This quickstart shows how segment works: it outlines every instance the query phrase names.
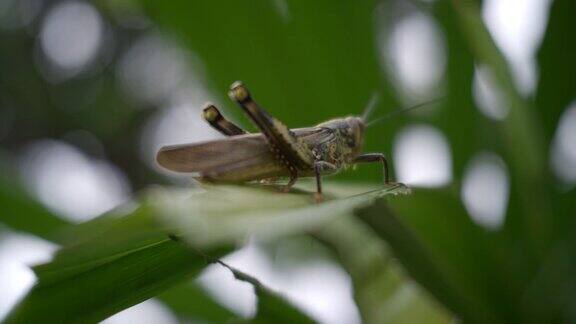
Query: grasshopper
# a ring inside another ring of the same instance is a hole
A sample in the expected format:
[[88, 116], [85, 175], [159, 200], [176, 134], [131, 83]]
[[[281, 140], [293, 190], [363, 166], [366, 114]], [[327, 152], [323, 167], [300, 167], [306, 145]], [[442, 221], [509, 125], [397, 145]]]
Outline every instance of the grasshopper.
[[365, 117], [352, 116], [330, 120], [308, 128], [289, 129], [285, 124], [272, 116], [254, 101], [249, 91], [240, 81], [232, 83], [229, 93], [230, 98], [238, 104], [262, 133], [250, 134], [225, 118], [213, 104], [208, 103], [203, 109], [202, 116], [211, 126], [228, 138], [191, 144], [167, 146], [161, 148], [156, 157], [158, 164], [170, 171], [195, 173], [195, 178], [201, 181], [232, 183], [275, 179], [279, 177], [289, 177], [289, 182], [280, 189], [287, 193], [299, 178], [314, 176], [316, 180], [315, 201], [322, 202], [322, 176], [336, 173], [358, 163], [382, 163], [384, 183], [390, 183], [388, 161], [383, 153], [361, 153], [366, 125]]

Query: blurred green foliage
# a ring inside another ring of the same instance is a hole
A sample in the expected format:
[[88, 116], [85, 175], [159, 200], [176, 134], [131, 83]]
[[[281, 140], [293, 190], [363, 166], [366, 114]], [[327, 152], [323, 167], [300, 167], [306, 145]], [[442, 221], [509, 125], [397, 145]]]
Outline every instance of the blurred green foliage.
[[[307, 126], [335, 117], [358, 114], [375, 90], [382, 96], [379, 114], [399, 108], [402, 96], [379, 58], [380, 29], [388, 30], [400, 16], [419, 11], [432, 18], [443, 34], [447, 61], [443, 84], [444, 101], [429, 114], [406, 115], [368, 130], [366, 150], [391, 154], [392, 137], [408, 123], [421, 122], [437, 127], [447, 137], [452, 153], [453, 181], [440, 189], [416, 189], [412, 195], [374, 199], [373, 194], [345, 198], [370, 186], [353, 187], [350, 180], [368, 182], [380, 180], [380, 168], [365, 166], [337, 177], [346, 184], [334, 185], [334, 199], [323, 206], [310, 205], [309, 196], [296, 193], [281, 198], [277, 206], [266, 208], [270, 193], [254, 193], [252, 188], [224, 190], [234, 202], [245, 199], [248, 205], [220, 212], [205, 237], [225, 237], [209, 247], [184, 233], [182, 242], [169, 239], [176, 218], [179, 231], [206, 230], [202, 217], [210, 217], [220, 202], [209, 194], [178, 202], [170, 189], [158, 188], [159, 195], [140, 195], [138, 208], [128, 212], [114, 212], [80, 225], [69, 224], [44, 207], [26, 192], [11, 173], [0, 178], [0, 223], [15, 230], [27, 232], [63, 245], [53, 261], [35, 268], [39, 282], [9, 316], [9, 322], [23, 322], [49, 318], [61, 321], [97, 321], [156, 295], [182, 319], [221, 322], [240, 319], [187, 279], [195, 277], [211, 260], [230, 252], [250, 231], [236, 224], [251, 225], [262, 233], [271, 228], [268, 244], [286, 235], [309, 235], [328, 249], [353, 280], [355, 301], [366, 323], [452, 322], [454, 318], [469, 323], [550, 322], [575, 322], [576, 258], [575, 241], [576, 189], [562, 187], [553, 174], [549, 156], [552, 140], [561, 114], [576, 97], [576, 42], [571, 32], [576, 30], [576, 3], [571, 0], [555, 0], [551, 5], [548, 23], [537, 58], [539, 77], [534, 95], [528, 96], [517, 91], [508, 63], [494, 43], [481, 18], [478, 1], [287, 1], [288, 9], [279, 9], [277, 1], [228, 2], [188, 1], [128, 1], [113, 0], [95, 2], [118, 39], [116, 50], [99, 70], [65, 82], [49, 83], [37, 69], [34, 39], [26, 29], [0, 31], [0, 106], [3, 116], [14, 121], [6, 134], [0, 133], [2, 160], [10, 161], [30, 142], [43, 137], [69, 140], [68, 133], [82, 128], [102, 142], [103, 152], [89, 145], [80, 147], [87, 155], [111, 161], [127, 175], [135, 191], [168, 182], [139, 158], [141, 130], [158, 107], [146, 107], [125, 97], [118, 87], [114, 69], [128, 45], [157, 28], [186, 48], [206, 87], [237, 118], [240, 114], [224, 96], [231, 81], [243, 80], [260, 103], [291, 127]], [[510, 191], [504, 226], [495, 232], [473, 223], [460, 195], [465, 170], [476, 153], [491, 151], [501, 156], [509, 171]], [[510, 110], [503, 121], [488, 119], [476, 108], [472, 90], [474, 70], [479, 64], [490, 68]], [[259, 298], [256, 322], [310, 321], [309, 316], [247, 274], [237, 272], [235, 276], [253, 283]], [[114, 10], [141, 6], [155, 26], [147, 29], [132, 29], [113, 23]], [[254, 222], [254, 215], [271, 217]]]

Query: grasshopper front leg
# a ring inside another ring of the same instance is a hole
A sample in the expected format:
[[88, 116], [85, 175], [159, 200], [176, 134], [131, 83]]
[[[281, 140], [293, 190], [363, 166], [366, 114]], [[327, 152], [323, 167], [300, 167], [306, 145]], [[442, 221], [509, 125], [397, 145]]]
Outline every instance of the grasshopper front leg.
[[216, 107], [216, 106], [208, 102], [203, 109], [202, 116], [210, 125], [221, 133], [227, 136], [231, 136], [245, 134], [248, 133], [238, 126], [224, 118], [224, 117]]
[[314, 164], [314, 170], [316, 181], [317, 190], [314, 196], [317, 203], [321, 202], [323, 199], [321, 179], [322, 173], [328, 171], [333, 171], [337, 169], [338, 168], [334, 165], [330, 163], [323, 161], [315, 161]]
[[362, 154], [357, 156], [354, 160], [353, 162], [356, 163], [370, 163], [377, 162], [382, 163], [384, 176], [384, 180], [385, 184], [390, 182], [389, 175], [389, 171], [388, 162], [384, 154], [382, 153], [365, 153], [367, 154]]

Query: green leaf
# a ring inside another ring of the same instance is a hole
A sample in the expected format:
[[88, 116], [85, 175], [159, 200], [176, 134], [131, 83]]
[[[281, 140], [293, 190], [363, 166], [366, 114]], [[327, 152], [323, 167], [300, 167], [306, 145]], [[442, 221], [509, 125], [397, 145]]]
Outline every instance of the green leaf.
[[[289, 235], [312, 231], [330, 224], [334, 221], [350, 215], [355, 208], [368, 205], [379, 197], [387, 195], [406, 194], [410, 190], [400, 183], [374, 189], [364, 186], [326, 183], [325, 203], [315, 204], [310, 183], [303, 182], [290, 194], [279, 193], [275, 187], [269, 188], [261, 186], [235, 186], [229, 185], [209, 186], [205, 189], [194, 192], [179, 189], [169, 190], [159, 188], [150, 192], [149, 200], [154, 202], [154, 207], [165, 222], [172, 228], [178, 229], [178, 235], [195, 248], [207, 248], [217, 246], [223, 243], [232, 244], [244, 241], [250, 236], [259, 240], [270, 240]], [[259, 297], [257, 315], [253, 320], [257, 322], [302, 322], [307, 317], [300, 312], [292, 309], [290, 304], [263, 287], [253, 278], [230, 267], [237, 279], [252, 282]]]
[[181, 320], [189, 322], [203, 321], [213, 323], [221, 323], [237, 321], [237, 315], [208, 297], [207, 293], [196, 282], [186, 282], [171, 288], [157, 296], [162, 302], [178, 315]]
[[273, 239], [283, 236], [312, 230], [340, 217], [350, 215], [355, 208], [369, 204], [375, 199], [382, 196], [408, 193], [409, 189], [400, 184], [373, 187], [326, 183], [325, 202], [315, 205], [311, 189], [312, 183], [303, 181], [291, 194], [279, 193], [276, 187], [271, 188], [227, 185], [209, 186], [207, 190], [194, 192], [178, 189], [173, 190], [159, 189], [150, 192], [150, 198], [158, 216], [171, 228], [178, 229], [178, 234], [195, 247], [206, 247], [217, 246], [223, 243], [233, 244], [244, 240], [249, 236], [255, 236], [261, 239]]
[[[206, 264], [206, 260], [179, 243], [169, 239], [161, 226], [151, 216], [144, 206], [131, 214], [118, 220], [110, 219], [104, 231], [99, 223], [93, 237], [60, 250], [52, 262], [35, 268], [39, 281], [7, 319], [7, 323], [15, 323], [45, 321], [54, 322], [95, 322], [100, 321], [126, 308], [141, 302], [198, 273]], [[228, 248], [214, 249], [214, 255], [222, 255]]]
[[576, 59], [576, 42], [572, 34], [566, 31], [575, 30], [576, 24], [573, 13], [576, 12], [576, 2], [569, 0], [557, 0], [551, 3], [549, 22], [538, 54], [539, 72], [539, 77], [536, 102], [538, 108], [536, 112], [544, 129], [544, 140], [549, 147], [562, 112], [576, 97]]
[[[55, 271], [59, 275], [67, 274], [72, 275], [83, 269], [93, 268], [98, 264], [115, 261], [120, 257], [128, 255], [131, 251], [116, 251], [114, 257], [82, 265], [78, 265], [79, 256], [92, 250], [103, 247], [83, 244], [79, 243], [99, 239], [98, 235], [114, 225], [113, 218], [119, 218], [123, 215], [113, 215], [114, 212], [86, 223], [77, 225], [73, 225], [55, 215], [33, 199], [24, 191], [16, 181], [10, 180], [8, 176], [0, 172], [0, 200], [6, 208], [4, 213], [0, 213], [0, 221], [14, 229], [36, 235], [42, 238], [63, 244], [74, 245], [74, 250], [69, 246], [59, 254], [61, 263], [52, 272], [49, 265], [37, 269], [48, 268], [47, 272], [41, 271], [42, 275], [53, 276]], [[182, 318], [215, 322], [222, 322], [237, 317], [228, 310], [218, 304], [194, 283], [182, 283], [157, 297]], [[125, 239], [132, 234], [127, 232], [127, 225], [119, 226], [112, 237]], [[145, 231], [146, 225], [138, 217], [128, 216], [125, 222], [141, 222], [141, 229]], [[65, 270], [70, 263], [64, 262], [71, 255], [75, 256], [71, 261], [73, 269]], [[125, 245], [117, 241], [112, 241], [112, 246], [127, 249]], [[70, 299], [82, 298], [80, 290], [77, 296], [70, 295]], [[100, 254], [114, 253], [105, 248]], [[136, 231], [136, 226], [129, 225], [132, 231]], [[87, 258], [97, 258], [97, 256], [91, 255]], [[16, 215], [26, 215], [20, 218]], [[166, 239], [162, 234], [161, 238]], [[137, 230], [141, 235], [141, 230]]]
[[[431, 122], [442, 130], [450, 144], [454, 174], [458, 175], [463, 174], [467, 163], [480, 147], [494, 149], [493, 144], [498, 142], [493, 139], [495, 132], [495, 127], [488, 122], [474, 105], [472, 94], [472, 83], [474, 72], [474, 60], [470, 51], [466, 50], [467, 40], [458, 29], [458, 18], [454, 13], [448, 1], [435, 2], [433, 11], [440, 28], [444, 32], [447, 55], [446, 80], [449, 91], [448, 91], [442, 108]], [[467, 131], [466, 136], [462, 136], [462, 129]]]
[[258, 298], [257, 311], [257, 315], [249, 322], [258, 323], [314, 323], [314, 321], [295, 307], [282, 296], [261, 284], [259, 280], [221, 261], [217, 261], [217, 263], [230, 270], [236, 279], [242, 281], [246, 282], [252, 285]]
[[412, 281], [398, 263], [391, 255], [387, 245], [357, 219], [351, 218], [342, 218], [314, 233], [314, 237], [318, 239], [334, 252], [340, 260], [343, 266], [350, 275], [353, 282], [354, 292], [354, 297], [359, 309], [364, 323], [448, 323], [453, 321], [451, 314], [433, 299], [419, 286]]
[[[300, 233], [319, 226], [336, 217], [350, 214], [353, 208], [370, 203], [374, 199], [383, 195], [403, 193], [408, 189], [401, 185], [393, 185], [365, 193], [366, 186], [340, 186], [334, 185], [328, 190], [327, 199], [342, 197], [318, 205], [314, 203], [311, 193], [302, 191], [290, 194], [285, 194], [259, 187], [235, 186], [213, 186], [204, 191], [155, 189], [151, 191], [144, 204], [125, 216], [110, 214], [77, 227], [68, 240], [68, 245], [60, 251], [52, 262], [35, 268], [39, 281], [36, 285], [9, 317], [8, 322], [27, 322], [41, 319], [60, 322], [99, 321], [119, 311], [156, 295], [198, 273], [209, 261], [230, 251], [229, 246], [253, 234], [263, 238], [274, 238], [293, 233]], [[269, 296], [269, 292], [263, 290], [264, 296], [262, 309], [264, 318], [275, 316], [279, 318], [296, 316], [296, 311], [287, 310], [279, 298]], [[168, 237], [177, 234], [191, 243], [189, 247]], [[352, 192], [361, 194], [348, 197]]]
[[[28, 195], [15, 180], [11, 179], [5, 172], [0, 172], [0, 202], [6, 207], [5, 212], [0, 213], [0, 221], [13, 229], [36, 235], [44, 239], [60, 243], [76, 245], [82, 242], [89, 241], [112, 225], [111, 217], [121, 217], [120, 215], [114, 216], [109, 214], [86, 223], [75, 226], [60, 218], [49, 211], [43, 206]], [[215, 322], [223, 322], [236, 316], [215, 302], [201, 289], [193, 283], [188, 284], [184, 283], [173, 288], [157, 297], [181, 317], [196, 320], [200, 319]], [[113, 236], [118, 237], [125, 237], [127, 233], [123, 232]], [[82, 250], [73, 253], [82, 254]], [[23, 215], [26, 217], [20, 217], [16, 215]], [[126, 228], [121, 228], [122, 232]]]
[[2, 212], [0, 212], [0, 222], [16, 230], [24, 231], [38, 236], [45, 239], [59, 242], [61, 238], [59, 234], [67, 230], [71, 224], [50, 212], [39, 203], [30, 198], [19, 183], [0, 170], [0, 205], [2, 205]]
[[[510, 250], [505, 241], [491, 235], [470, 222], [468, 215], [458, 199], [449, 193], [429, 190], [418, 190], [408, 199], [397, 199], [390, 201], [391, 207], [381, 200], [375, 204], [358, 211], [358, 216], [380, 236], [389, 243], [396, 256], [413, 278], [426, 288], [440, 301], [465, 321], [470, 322], [503, 322], [516, 321], [520, 317], [518, 297], [522, 280], [516, 273], [515, 262], [504, 259], [503, 255]], [[508, 288], [504, 291], [500, 288], [504, 285]]]
[[552, 223], [550, 204], [550, 192], [545, 189], [549, 183], [550, 175], [549, 171], [546, 167], [546, 147], [542, 136], [543, 130], [537, 119], [533, 109], [517, 90], [510, 72], [509, 66], [503, 55], [496, 46], [481, 17], [479, 4], [473, 0], [451, 1], [454, 13], [459, 18], [461, 33], [466, 36], [469, 46], [477, 62], [485, 64], [494, 75], [496, 85], [502, 91], [507, 105], [510, 109], [508, 116], [500, 125], [500, 138], [505, 145], [504, 156], [509, 168], [512, 189], [509, 200], [510, 210], [508, 220], [521, 230], [519, 234], [526, 243], [526, 248], [538, 258], [542, 257], [550, 246], [552, 239], [551, 235]]
[[[571, 102], [576, 100], [576, 50], [576, 41], [568, 31], [576, 29], [576, 21], [573, 14], [576, 10], [576, 2], [569, 0], [557, 0], [551, 3], [548, 25], [538, 55], [539, 72], [540, 76], [535, 101], [538, 108], [536, 112], [544, 130], [544, 138], [546, 145], [546, 152], [551, 152], [552, 141], [562, 114]], [[568, 228], [572, 228], [573, 217], [576, 207], [574, 203], [570, 204], [573, 208], [559, 208], [574, 196], [559, 187], [552, 187], [550, 191], [556, 195], [552, 204], [555, 211], [554, 216], [556, 229], [563, 233]], [[555, 177], [551, 175], [550, 181]]]

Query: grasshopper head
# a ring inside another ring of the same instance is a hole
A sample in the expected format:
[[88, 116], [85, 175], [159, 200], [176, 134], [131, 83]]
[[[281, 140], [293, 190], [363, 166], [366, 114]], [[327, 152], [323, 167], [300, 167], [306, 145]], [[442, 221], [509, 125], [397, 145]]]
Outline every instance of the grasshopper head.
[[362, 118], [358, 117], [347, 117], [345, 120], [347, 125], [348, 141], [351, 148], [355, 151], [359, 152], [363, 145], [364, 134], [365, 128], [365, 123]]
[[351, 116], [345, 118], [335, 119], [316, 125], [319, 127], [325, 127], [329, 128], [334, 129], [337, 133], [344, 141], [345, 145], [349, 147], [352, 153], [355, 154], [359, 153], [362, 147], [365, 127], [365, 123], [362, 118], [358, 117]]

